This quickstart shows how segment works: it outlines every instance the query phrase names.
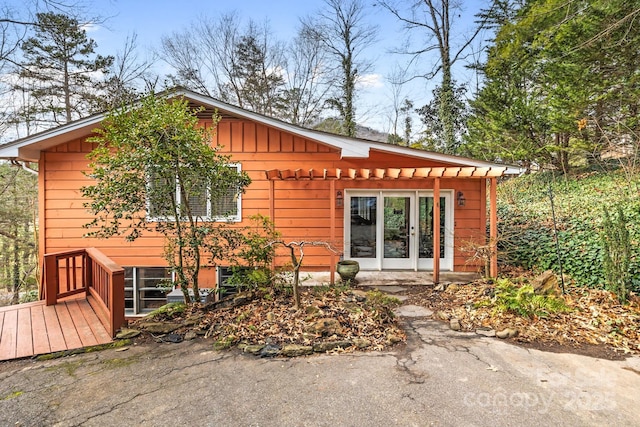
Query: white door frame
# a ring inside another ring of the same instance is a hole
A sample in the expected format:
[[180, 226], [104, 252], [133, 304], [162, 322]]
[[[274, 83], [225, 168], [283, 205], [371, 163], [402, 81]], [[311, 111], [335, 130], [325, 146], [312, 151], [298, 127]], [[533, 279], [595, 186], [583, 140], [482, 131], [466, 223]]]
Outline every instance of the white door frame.
[[[433, 197], [433, 190], [401, 190], [358, 189], [350, 190], [345, 188], [344, 231], [344, 258], [357, 260], [362, 270], [380, 270], [386, 269], [405, 270], [433, 270], [433, 258], [419, 258], [418, 222], [419, 218], [418, 205], [419, 197]], [[402, 259], [384, 258], [384, 200], [385, 196], [394, 197], [410, 197], [410, 222], [409, 227], [411, 231], [409, 238], [410, 254], [409, 259]], [[351, 228], [352, 224], [351, 211], [351, 197], [376, 197], [376, 240], [374, 256], [365, 258], [351, 257]], [[446, 271], [453, 271], [454, 251], [453, 245], [454, 237], [454, 205], [453, 190], [440, 190], [440, 197], [445, 198], [445, 211], [444, 220], [445, 226], [442, 230], [445, 242], [444, 251], [444, 258], [440, 258], [440, 269]]]

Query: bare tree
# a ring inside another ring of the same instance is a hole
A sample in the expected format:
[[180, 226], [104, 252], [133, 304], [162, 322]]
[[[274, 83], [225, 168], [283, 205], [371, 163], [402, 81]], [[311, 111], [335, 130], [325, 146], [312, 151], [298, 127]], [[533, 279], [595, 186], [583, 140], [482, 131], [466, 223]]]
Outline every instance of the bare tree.
[[137, 98], [140, 91], [151, 78], [150, 70], [153, 65], [153, 58], [141, 58], [138, 50], [137, 39], [137, 34], [133, 33], [127, 37], [124, 44], [121, 49], [115, 54], [113, 63], [109, 69], [109, 73], [106, 80], [102, 86], [103, 96], [99, 98], [99, 102], [98, 109], [103, 110], [122, 105]]
[[303, 26], [288, 48], [287, 66], [285, 82], [286, 88], [284, 95], [285, 109], [283, 118], [291, 123], [303, 126], [310, 126], [318, 121], [333, 85], [326, 64], [326, 52], [322, 47], [318, 39], [309, 34]]
[[284, 84], [283, 69], [285, 62], [283, 44], [277, 41], [273, 41], [268, 25], [258, 26], [254, 21], [250, 21], [244, 33], [240, 35], [234, 48], [234, 54], [235, 61], [232, 65], [228, 87], [232, 88], [237, 97], [236, 102], [240, 105], [253, 111], [275, 117], [280, 117], [284, 108], [283, 97]]
[[319, 41], [333, 60], [333, 69], [336, 74], [334, 78], [340, 90], [329, 101], [330, 105], [337, 110], [342, 121], [342, 131], [346, 136], [356, 136], [356, 123], [355, 108], [356, 84], [358, 77], [364, 75], [371, 65], [362, 57], [363, 50], [372, 45], [376, 39], [378, 28], [366, 22], [366, 4], [361, 0], [324, 0], [324, 8], [312, 17], [305, 17], [301, 21], [305, 30]]
[[454, 44], [454, 26], [461, 13], [461, 3], [457, 1], [443, 0], [381, 0], [377, 3], [398, 19], [409, 33], [417, 33], [424, 38], [416, 48], [404, 47], [399, 52], [411, 56], [414, 61], [423, 55], [436, 52], [438, 56], [431, 69], [418, 75], [427, 79], [433, 79], [436, 75], [441, 74], [441, 94], [438, 111], [438, 116], [444, 130], [444, 151], [450, 152], [454, 151], [457, 144], [454, 115], [454, 80], [452, 76], [452, 67], [458, 62], [464, 59], [468, 48], [484, 27], [481, 21], [472, 33], [463, 39], [460, 43]]
[[390, 127], [388, 142], [396, 144], [400, 144], [409, 145], [411, 141], [412, 125], [413, 102], [407, 96], [404, 91], [404, 86], [407, 79], [407, 72], [405, 68], [397, 67], [386, 77], [391, 86], [390, 92], [391, 104], [391, 109], [389, 117]]
[[236, 13], [221, 15], [216, 21], [205, 17], [188, 29], [163, 38], [161, 54], [162, 58], [176, 70], [176, 75], [171, 76], [174, 82], [205, 94], [217, 97], [222, 100], [254, 111], [279, 117], [279, 103], [280, 91], [284, 89], [284, 79], [282, 73], [285, 64], [283, 44], [274, 40], [268, 23], [258, 24], [253, 20], [244, 25]]

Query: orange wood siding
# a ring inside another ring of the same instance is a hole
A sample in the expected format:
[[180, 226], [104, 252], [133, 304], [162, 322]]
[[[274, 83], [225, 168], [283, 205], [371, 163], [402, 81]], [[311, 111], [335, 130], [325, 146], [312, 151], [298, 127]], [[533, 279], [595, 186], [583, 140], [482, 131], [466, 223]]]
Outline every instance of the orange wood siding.
[[[92, 219], [83, 205], [80, 188], [91, 181], [82, 173], [88, 170], [87, 154], [93, 146], [79, 139], [47, 150], [41, 157], [41, 186], [44, 190], [40, 202], [41, 249], [43, 253], [94, 246], [123, 266], [163, 266], [163, 239], [161, 235], [147, 234], [130, 244], [119, 237], [104, 240], [84, 237], [87, 230], [82, 227]], [[272, 169], [312, 169], [319, 170], [337, 168], [437, 167], [443, 164], [372, 151], [369, 159], [340, 159], [339, 151], [323, 145], [248, 121], [225, 119], [220, 122], [212, 143], [219, 146], [222, 153], [232, 155], [232, 161], [240, 164], [253, 180], [242, 200], [243, 221], [239, 225], [250, 225], [248, 218], [254, 214], [270, 215], [270, 183], [266, 180], [265, 171]], [[331, 182], [322, 180], [274, 181], [274, 222], [285, 240], [306, 240], [329, 241], [331, 234]], [[455, 244], [454, 270], [476, 270], [476, 266], [467, 264], [468, 254], [460, 250], [469, 240], [483, 241], [486, 218], [484, 180], [443, 178], [441, 182], [441, 190], [454, 190]], [[335, 191], [349, 189], [433, 189], [433, 179], [384, 179], [380, 180], [340, 180], [335, 182]], [[303, 270], [329, 270], [330, 253], [322, 247], [306, 247]], [[341, 252], [343, 248], [343, 207], [335, 211], [336, 222], [335, 241], [329, 242]], [[466, 202], [464, 207], [457, 207], [455, 193], [463, 191]], [[289, 262], [285, 251], [279, 262]]]

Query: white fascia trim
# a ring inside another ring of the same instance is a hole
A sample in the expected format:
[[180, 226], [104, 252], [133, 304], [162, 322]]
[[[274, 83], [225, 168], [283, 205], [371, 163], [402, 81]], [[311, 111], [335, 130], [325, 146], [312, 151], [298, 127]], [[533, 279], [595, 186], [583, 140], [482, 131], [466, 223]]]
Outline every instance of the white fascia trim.
[[34, 162], [38, 162], [41, 150], [46, 149], [67, 141], [75, 139], [88, 134], [101, 123], [105, 116], [104, 114], [99, 114], [49, 130], [0, 146], [0, 159], [16, 159]]

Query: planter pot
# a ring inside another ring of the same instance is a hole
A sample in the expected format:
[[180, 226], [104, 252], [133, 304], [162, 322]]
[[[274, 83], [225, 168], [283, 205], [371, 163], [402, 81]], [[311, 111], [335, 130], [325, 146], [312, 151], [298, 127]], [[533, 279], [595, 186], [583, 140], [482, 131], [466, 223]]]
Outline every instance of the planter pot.
[[339, 261], [336, 266], [336, 270], [340, 276], [343, 282], [350, 281], [354, 280], [356, 276], [359, 271], [359, 262], [352, 260], [346, 260], [342, 261]]

